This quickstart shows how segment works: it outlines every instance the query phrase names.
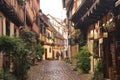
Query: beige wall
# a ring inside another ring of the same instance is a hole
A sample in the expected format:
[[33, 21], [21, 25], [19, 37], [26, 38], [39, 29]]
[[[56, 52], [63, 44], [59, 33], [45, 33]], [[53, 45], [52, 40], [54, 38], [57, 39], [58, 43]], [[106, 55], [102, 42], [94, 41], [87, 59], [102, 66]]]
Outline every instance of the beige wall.
[[[47, 57], [48, 59], [52, 59], [52, 47], [48, 45], [44, 45], [44, 48], [47, 49]], [[44, 53], [43, 58], [45, 61], [45, 55]], [[50, 53], [50, 49], [51, 47], [51, 51]]]
[[[44, 45], [44, 48], [47, 49], [47, 57], [48, 59], [52, 59], [52, 52], [53, 50], [51, 45], [50, 44], [52, 43], [52, 39], [48, 39], [48, 34], [49, 32], [51, 38], [52, 32], [52, 31], [48, 29], [46, 29], [46, 39], [45, 43], [48, 43]], [[43, 59], [45, 59], [45, 54], [44, 52]], [[50, 51], [50, 49], [51, 49], [51, 50]]]

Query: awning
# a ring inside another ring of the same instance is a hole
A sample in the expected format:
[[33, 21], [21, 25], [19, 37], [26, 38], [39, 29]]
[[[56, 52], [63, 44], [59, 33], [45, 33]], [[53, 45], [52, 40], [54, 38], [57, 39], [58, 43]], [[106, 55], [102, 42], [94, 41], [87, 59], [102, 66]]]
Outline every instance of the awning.
[[81, 4], [79, 5], [78, 10], [77, 8], [75, 12], [72, 16], [71, 19], [74, 23], [77, 22], [79, 17], [81, 17], [86, 13], [87, 9], [88, 8], [92, 5], [93, 1], [89, 0], [82, 0]]

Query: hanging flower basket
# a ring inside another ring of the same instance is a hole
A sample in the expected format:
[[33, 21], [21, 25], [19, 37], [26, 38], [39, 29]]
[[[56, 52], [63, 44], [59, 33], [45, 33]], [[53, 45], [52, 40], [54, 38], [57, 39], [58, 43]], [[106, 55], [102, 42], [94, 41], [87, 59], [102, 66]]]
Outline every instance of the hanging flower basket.
[[104, 26], [104, 28], [107, 32], [108, 30], [108, 32], [113, 31], [115, 30], [114, 23], [112, 22], [107, 24]]

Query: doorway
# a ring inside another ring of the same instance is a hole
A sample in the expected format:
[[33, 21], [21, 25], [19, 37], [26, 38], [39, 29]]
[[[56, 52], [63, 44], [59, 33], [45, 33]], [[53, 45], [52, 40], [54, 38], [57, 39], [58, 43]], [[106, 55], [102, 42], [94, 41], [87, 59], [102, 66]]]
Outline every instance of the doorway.
[[53, 49], [52, 56], [53, 61], [55, 58], [55, 54]]
[[45, 61], [47, 58], [47, 49], [45, 49]]

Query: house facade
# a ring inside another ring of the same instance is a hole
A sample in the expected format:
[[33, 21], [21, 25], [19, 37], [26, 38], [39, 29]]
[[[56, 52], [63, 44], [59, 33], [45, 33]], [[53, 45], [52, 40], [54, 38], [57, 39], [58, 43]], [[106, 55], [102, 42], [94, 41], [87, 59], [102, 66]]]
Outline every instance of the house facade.
[[88, 45], [91, 56], [91, 68], [90, 72], [94, 74], [95, 68], [97, 61], [101, 60], [103, 65], [103, 75], [105, 79], [120, 79], [119, 77], [120, 73], [119, 66], [119, 35], [118, 37], [119, 31], [119, 0], [88, 0], [72, 0], [73, 2], [73, 6], [71, 10], [72, 14], [71, 18], [69, 19], [75, 24], [73, 24], [76, 29], [80, 29], [84, 37], [82, 38], [84, 39], [86, 44]]
[[[19, 32], [22, 28], [23, 29], [29, 30], [35, 32], [37, 37], [36, 39], [39, 38], [39, 27], [37, 23], [36, 24], [37, 19], [36, 21], [37, 14], [39, 13], [39, 0], [33, 0], [35, 1], [29, 0], [1, 0], [0, 3], [0, 36], [5, 35], [12, 37], [17, 37], [19, 36]], [[2, 59], [3, 61], [3, 56], [1, 53], [0, 56], [1, 54], [0, 59], [0, 66], [1, 70], [3, 66], [1, 65], [3, 65], [2, 61], [3, 63]]]
[[[68, 50], [67, 52], [68, 48], [68, 29], [66, 25], [65, 26], [66, 20], [67, 19], [63, 20], [62, 20], [58, 18], [51, 16], [53, 15], [48, 14], [47, 16], [51, 19], [49, 20], [51, 24], [55, 30], [55, 32], [59, 33], [59, 35], [57, 36], [61, 36], [62, 40], [64, 40], [63, 42], [65, 43], [63, 44], [62, 48], [63, 46], [62, 51], [63, 49], [62, 53], [64, 54], [64, 58], [68, 57]], [[62, 36], [63, 36], [63, 37], [62, 38]], [[59, 38], [60, 37], [58, 37], [58, 38]], [[64, 38], [65, 39], [63, 39], [63, 38]]]
[[[76, 63], [76, 60], [72, 57], [76, 57], [74, 56], [78, 53], [79, 49], [79, 43], [75, 41], [75, 36], [73, 35], [76, 35], [76, 31], [77, 31], [74, 26], [71, 20], [71, 19], [73, 12], [71, 12], [75, 9], [72, 9], [76, 7], [74, 6], [78, 6], [74, 3], [74, 0], [63, 0], [63, 8], [66, 8], [67, 11], [66, 12], [67, 16], [66, 21], [66, 25], [68, 26], [66, 26], [68, 29], [68, 47], [67, 52], [68, 50], [68, 56], [70, 60], [70, 62], [75, 63]], [[76, 0], [76, 1], [77, 1], [78, 0]]]

